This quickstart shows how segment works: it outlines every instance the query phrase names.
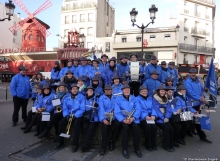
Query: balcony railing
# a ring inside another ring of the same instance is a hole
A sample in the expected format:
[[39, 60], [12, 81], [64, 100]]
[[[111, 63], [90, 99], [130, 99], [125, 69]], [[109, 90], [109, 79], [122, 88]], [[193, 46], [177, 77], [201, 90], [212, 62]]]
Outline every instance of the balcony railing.
[[210, 4], [215, 4], [215, 1], [213, 0], [197, 0], [199, 1]]
[[179, 46], [179, 50], [184, 50], [194, 52], [199, 52], [210, 53], [214, 54], [215, 53], [215, 49], [213, 48], [202, 46], [191, 45], [189, 44], [180, 43]]
[[184, 27], [184, 32], [189, 32], [189, 28], [188, 27]]
[[185, 9], [184, 8], [184, 13], [187, 14], [189, 14], [189, 10]]
[[200, 17], [201, 16], [200, 12], [195, 12], [195, 14], [193, 14], [197, 17]]
[[68, 11], [73, 10], [84, 9], [96, 7], [94, 6], [96, 5], [92, 5], [88, 3], [83, 3], [85, 4], [70, 6], [65, 6], [61, 8], [61, 11]]
[[191, 33], [194, 34], [198, 35], [202, 35], [206, 36], [208, 32], [206, 30], [195, 27], [191, 28]]

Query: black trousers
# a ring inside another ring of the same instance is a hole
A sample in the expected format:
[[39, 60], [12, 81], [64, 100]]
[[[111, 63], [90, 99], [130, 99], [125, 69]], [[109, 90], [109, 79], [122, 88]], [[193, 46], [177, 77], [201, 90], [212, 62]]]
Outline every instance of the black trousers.
[[33, 117], [34, 117], [35, 113], [31, 112], [33, 111], [31, 109], [28, 113], [26, 122], [25, 127], [26, 129], [31, 122]]
[[135, 151], [138, 151], [140, 146], [140, 134], [138, 124], [137, 124], [133, 122], [130, 124], [126, 124], [122, 122], [121, 124], [122, 126], [122, 150], [127, 150], [128, 146], [129, 137], [130, 129], [132, 130], [133, 138], [133, 144]]
[[[194, 124], [194, 126], [200, 138], [206, 138], [206, 133], [205, 135], [204, 131], [202, 131], [201, 126], [200, 124]], [[201, 113], [200, 106], [201, 105], [197, 106], [194, 106], [193, 108], [200, 113]]]
[[18, 98], [20, 97], [15, 96], [14, 98], [13, 96], [14, 110], [12, 118], [12, 121], [16, 123], [18, 122], [19, 118], [19, 112], [21, 106], [22, 108], [22, 118], [25, 122], [27, 118], [27, 109], [28, 99]]
[[89, 125], [85, 135], [83, 142], [83, 147], [89, 148], [94, 134], [97, 127], [98, 127], [99, 123], [100, 122], [89, 122], [90, 123], [88, 124], [87, 124], [88, 122], [87, 123], [85, 121], [83, 124], [86, 123], [86, 124]]
[[147, 124], [146, 120], [144, 120], [140, 122], [140, 126], [143, 128], [145, 137], [145, 146], [148, 148], [156, 147], [156, 140], [157, 126], [154, 124]]
[[[74, 127], [73, 126], [74, 130], [73, 145], [79, 146], [77, 145], [79, 144], [80, 130], [81, 124], [83, 120], [83, 117], [78, 117], [80, 118], [74, 118], [72, 123]], [[66, 131], [66, 127], [68, 123], [68, 120], [66, 118], [62, 118], [60, 122], [59, 121], [58, 135], [62, 134], [60, 133], [65, 133]], [[58, 142], [62, 143], [64, 141], [64, 137], [60, 137], [59, 135], [58, 140]]]
[[[35, 113], [31, 121], [27, 126], [27, 127], [29, 130], [36, 124], [37, 124], [38, 117], [42, 114], [40, 113]], [[37, 128], [39, 127], [36, 126], [36, 132], [38, 129]], [[29, 110], [29, 112], [30, 112], [30, 111]]]
[[171, 124], [169, 122], [167, 123], [159, 123], [155, 124], [161, 129], [162, 129], [163, 137], [163, 148], [172, 148], [173, 146], [173, 134], [174, 130]]
[[174, 128], [174, 141], [177, 142], [177, 140], [182, 139], [184, 139], [187, 132], [190, 127], [189, 121], [182, 121], [178, 122], [171, 122], [171, 124]]
[[140, 83], [141, 82], [133, 81], [129, 83], [129, 85], [131, 88], [131, 94], [135, 96], [138, 96], [139, 95], [139, 91]]
[[114, 143], [116, 142], [118, 135], [119, 131], [121, 127], [120, 122], [119, 124], [118, 119], [117, 121], [116, 119], [112, 121], [111, 125], [104, 125], [106, 124], [102, 123], [102, 141], [101, 145], [102, 147], [106, 147], [107, 146], [108, 138], [110, 132], [111, 130], [111, 135], [110, 140]]
[[[43, 132], [48, 122], [49, 121], [42, 121], [42, 114], [38, 115], [37, 119], [36, 132], [39, 134]], [[52, 116], [54, 115], [50, 115], [50, 117]]]
[[59, 123], [63, 117], [63, 116], [62, 112], [58, 112], [60, 113], [56, 113], [52, 115], [50, 120], [47, 124], [45, 128], [45, 130], [49, 130], [48, 131], [52, 129], [53, 125], [55, 129], [55, 134], [58, 135], [58, 131]]

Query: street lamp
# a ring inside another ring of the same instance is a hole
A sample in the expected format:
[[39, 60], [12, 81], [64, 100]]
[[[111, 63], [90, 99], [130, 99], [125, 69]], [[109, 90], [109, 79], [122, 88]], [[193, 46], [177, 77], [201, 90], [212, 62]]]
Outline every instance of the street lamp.
[[12, 19], [9, 17], [13, 16], [14, 12], [15, 6], [12, 2], [13, 1], [9, 0], [9, 3], [5, 3], [6, 15], [8, 15], [8, 18], [0, 19], [0, 21], [3, 21], [7, 19], [10, 21]]
[[133, 28], [135, 26], [136, 26], [141, 29], [142, 37], [142, 42], [141, 40], [142, 44], [142, 55], [143, 53], [143, 39], [144, 29], [148, 27], [152, 22], [153, 25], [155, 18], [156, 20], [156, 12], [158, 11], [158, 7], [157, 9], [156, 6], [154, 4], [150, 7], [152, 8], [149, 8], [151, 22], [149, 22], [145, 27], [143, 23], [142, 22], [142, 26], [137, 26], [139, 25], [135, 24], [136, 20], [136, 16], [138, 15], [138, 10], [137, 12], [135, 8], [132, 9], [132, 11], [130, 11], [131, 20]]

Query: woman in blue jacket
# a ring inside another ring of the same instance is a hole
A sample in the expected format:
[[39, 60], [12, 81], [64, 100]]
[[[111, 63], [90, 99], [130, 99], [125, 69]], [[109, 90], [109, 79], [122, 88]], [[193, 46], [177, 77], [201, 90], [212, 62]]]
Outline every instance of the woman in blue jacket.
[[86, 89], [85, 109], [85, 111], [83, 125], [84, 140], [81, 149], [82, 152], [88, 152], [89, 150], [93, 135], [94, 134], [96, 129], [99, 124], [98, 110], [98, 106], [97, 102], [98, 102], [97, 98], [94, 92], [94, 88], [90, 86], [89, 85]]
[[186, 94], [186, 89], [184, 85], [180, 85], [177, 89], [177, 93], [175, 93], [174, 99], [171, 103], [171, 106], [173, 114], [171, 121], [171, 123], [174, 128], [174, 146], [179, 147], [179, 144], [185, 145], [185, 136], [190, 127], [190, 121], [181, 121], [180, 118], [180, 113], [182, 112], [191, 111], [191, 113], [196, 113], [196, 110], [189, 106], [188, 98], [187, 98], [185, 94]]
[[118, 75], [114, 75], [112, 79], [113, 83], [112, 88], [112, 94], [115, 95], [122, 95], [122, 88], [123, 86], [120, 82], [120, 77]]
[[113, 58], [114, 59], [110, 59], [109, 62], [109, 66], [110, 67], [106, 68], [105, 72], [106, 78], [106, 84], [111, 85], [112, 83], [112, 79], [115, 75], [119, 75], [119, 71], [116, 65], [116, 60]]
[[[152, 97], [148, 97], [148, 91], [146, 87], [142, 86], [140, 86], [139, 90], [139, 94], [137, 97], [137, 99], [139, 103], [141, 108], [140, 125], [143, 128], [145, 136], [145, 146], [148, 151], [153, 151], [153, 150], [157, 151], [158, 149], [156, 145], [156, 138], [157, 126], [155, 125], [155, 118], [157, 118], [157, 114], [155, 110], [153, 109], [152, 102]], [[148, 122], [154, 122], [154, 123], [150, 123]]]
[[163, 138], [163, 147], [166, 151], [171, 152], [175, 151], [174, 150], [173, 143], [173, 128], [171, 124], [169, 123], [169, 119], [170, 119], [172, 115], [172, 111], [170, 106], [170, 102], [168, 100], [164, 86], [165, 85], [160, 85], [157, 89], [155, 94], [153, 96], [152, 105], [157, 114], [156, 124], [161, 130], [162, 128]]

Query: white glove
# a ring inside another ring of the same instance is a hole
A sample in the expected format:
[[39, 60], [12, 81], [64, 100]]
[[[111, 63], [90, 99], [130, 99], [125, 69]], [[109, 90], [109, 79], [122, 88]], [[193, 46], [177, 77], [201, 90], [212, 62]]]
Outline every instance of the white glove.
[[164, 124], [165, 123], [169, 122], [169, 119], [165, 118], [164, 120]]

